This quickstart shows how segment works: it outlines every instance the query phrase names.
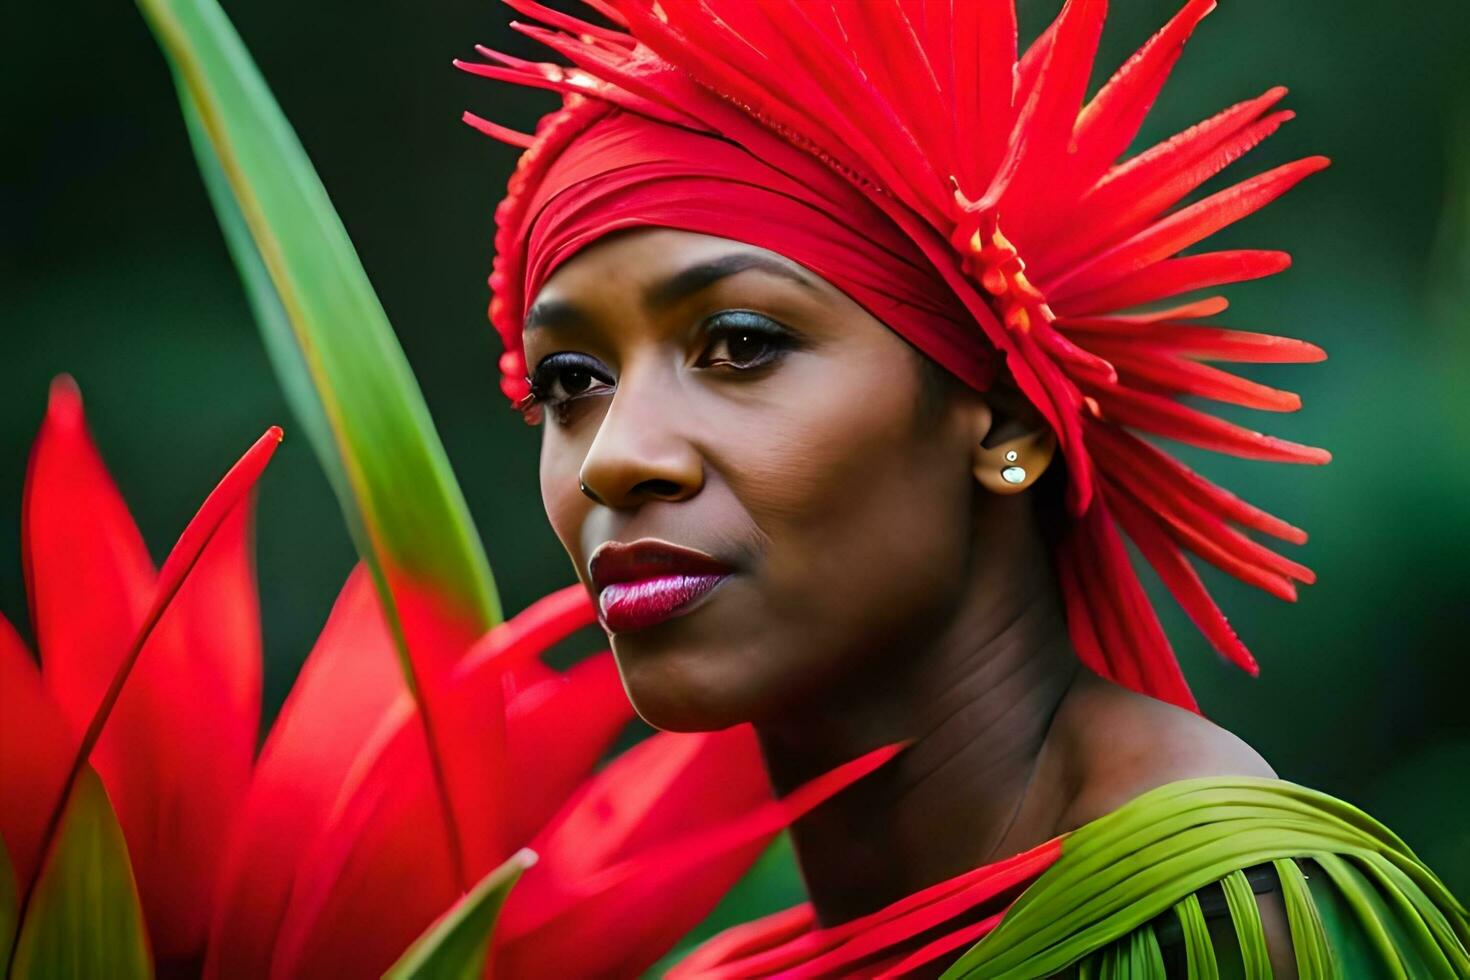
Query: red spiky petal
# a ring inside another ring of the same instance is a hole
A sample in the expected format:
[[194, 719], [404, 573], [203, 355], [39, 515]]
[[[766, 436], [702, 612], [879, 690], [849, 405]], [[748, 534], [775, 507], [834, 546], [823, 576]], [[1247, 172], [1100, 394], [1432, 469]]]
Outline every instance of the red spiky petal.
[[[155, 954], [165, 960], [193, 957], [204, 944], [210, 906], [220, 871], [220, 845], [249, 779], [260, 705], [260, 640], [251, 543], [252, 488], [281, 439], [280, 429], [268, 430], [216, 486], [182, 533], [156, 577], [136, 528], [90, 437], [76, 384], [63, 375], [53, 383], [47, 414], [31, 456], [23, 508], [24, 562], [46, 685], [76, 735], [76, 759], [67, 787], [89, 760], [103, 778], [129, 845]], [[66, 794], [46, 802], [58, 818]]]
[[1261, 278], [1281, 272], [1290, 265], [1290, 256], [1283, 252], [1259, 250], [1227, 250], [1164, 260], [1091, 292], [1059, 298], [1053, 302], [1061, 316], [1094, 314], [1129, 308], [1200, 289]]
[[1153, 517], [1126, 494], [1113, 485], [1108, 486], [1108, 501], [1120, 522], [1168, 588], [1204, 634], [1221, 654], [1253, 675], [1259, 672], [1256, 663], [1229, 625], [1201, 582], [1197, 573]]

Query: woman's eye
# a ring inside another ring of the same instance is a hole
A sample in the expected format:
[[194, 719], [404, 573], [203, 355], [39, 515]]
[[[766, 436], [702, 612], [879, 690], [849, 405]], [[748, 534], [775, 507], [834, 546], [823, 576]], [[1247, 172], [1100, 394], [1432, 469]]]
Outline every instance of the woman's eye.
[[725, 311], [709, 318], [704, 324], [704, 331], [711, 339], [696, 364], [701, 367], [713, 367], [722, 366], [740, 370], [754, 369], [772, 363], [796, 345], [795, 337], [784, 327], [763, 315], [747, 311]]
[[586, 355], [569, 352], [551, 354], [538, 363], [531, 377], [531, 389], [536, 401], [549, 407], [556, 408], [579, 399], [612, 391], [613, 382], [605, 368], [596, 360]]

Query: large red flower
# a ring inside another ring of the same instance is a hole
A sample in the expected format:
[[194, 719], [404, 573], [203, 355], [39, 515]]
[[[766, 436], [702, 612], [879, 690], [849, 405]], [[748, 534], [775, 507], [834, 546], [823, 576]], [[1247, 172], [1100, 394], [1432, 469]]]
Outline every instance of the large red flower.
[[[370, 577], [362, 568], [350, 576], [257, 760], [253, 748], [260, 704], [261, 651], [248, 500], [223, 519], [142, 649], [91, 755], [123, 828], [155, 957], [163, 973], [225, 977], [377, 977], [462, 892], [426, 740]], [[698, 735], [656, 734], [592, 773], [632, 714], [608, 652], [557, 672], [538, 655], [595, 619], [585, 592], [577, 586], [546, 597], [464, 650], [430, 651], [454, 661], [447, 706], [457, 717], [472, 717], [478, 705], [504, 711], [504, 726], [483, 725], [483, 744], [462, 744], [478, 729], [458, 727], [457, 754], [483, 760], [487, 783], [508, 787], [496, 839], [466, 842], [501, 860], [528, 843], [540, 857], [510, 894], [488, 966], [504, 975], [637, 976], [703, 917], [782, 825], [892, 754], [877, 752], [780, 801], [773, 801], [750, 729]], [[75, 385], [60, 379], [32, 454], [25, 498], [25, 569], [42, 666], [39, 672], [10, 624], [0, 619], [5, 708], [0, 729], [0, 828], [23, 896], [44, 858], [50, 819], [84, 736], [157, 596], [145, 546], [88, 433]]]
[[[219, 872], [220, 851], [249, 782], [260, 709], [261, 655], [249, 507], [233, 512], [215, 534], [139, 656], [90, 760], [102, 779], [126, 837], [156, 956], [161, 960], [187, 958], [202, 947]], [[140, 535], [85, 426], [80, 395], [69, 378], [53, 383], [49, 407], [31, 456], [23, 505], [23, 562], [35, 636], [41, 652], [43, 689], [65, 721], [73, 747], [92, 719], [144, 619], [154, 595], [156, 571]], [[16, 842], [9, 819], [2, 827], [23, 892], [41, 857], [27, 840]], [[11, 801], [13, 818], [30, 822], [56, 805], [54, 796], [31, 794]], [[52, 755], [56, 742], [42, 748], [45, 734], [26, 735], [26, 745]]]

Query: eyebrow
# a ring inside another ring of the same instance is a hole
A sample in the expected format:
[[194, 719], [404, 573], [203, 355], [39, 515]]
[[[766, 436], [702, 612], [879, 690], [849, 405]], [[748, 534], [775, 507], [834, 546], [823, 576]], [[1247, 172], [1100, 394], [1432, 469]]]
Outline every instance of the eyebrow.
[[[646, 306], [655, 309], [667, 308], [695, 294], [721, 280], [745, 271], [757, 270], [786, 279], [814, 292], [820, 290], [819, 284], [793, 264], [776, 257], [753, 252], [736, 252], [691, 265], [668, 278], [647, 288], [643, 296]], [[545, 327], [573, 328], [585, 325], [590, 318], [580, 306], [569, 300], [550, 298], [535, 302], [524, 317], [523, 330], [530, 331]]]
[[748, 270], [758, 270], [786, 279], [813, 291], [819, 290], [816, 282], [803, 273], [792, 264], [776, 257], [753, 252], [736, 252], [691, 265], [666, 280], [648, 288], [643, 299], [650, 308], [667, 308], [723, 279]]
[[523, 331], [529, 331], [545, 327], [575, 327], [584, 324], [588, 318], [580, 307], [570, 301], [557, 299], [542, 299], [533, 304], [527, 311], [523, 319]]

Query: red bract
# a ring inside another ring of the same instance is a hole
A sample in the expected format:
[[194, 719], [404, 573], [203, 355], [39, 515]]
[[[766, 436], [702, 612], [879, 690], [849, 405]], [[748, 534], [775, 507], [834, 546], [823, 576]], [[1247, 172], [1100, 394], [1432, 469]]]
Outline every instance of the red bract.
[[[261, 659], [255, 582], [250, 549], [249, 505], [237, 508], [224, 519], [143, 649], [90, 758], [106, 787], [127, 840], [156, 958], [166, 960], [190, 956], [202, 947], [219, 870], [220, 848], [248, 785], [259, 714]], [[68, 377], [52, 385], [50, 404], [30, 460], [23, 509], [23, 562], [46, 691], [65, 717], [73, 747], [89, 725], [144, 619], [155, 591], [155, 571], [142, 540], [87, 431], [79, 393]], [[53, 807], [55, 796], [29, 795], [18, 806]], [[33, 858], [15, 854], [16, 864], [26, 867]]]
[[[0, 794], [0, 826], [19, 888], [27, 890], [39, 869], [49, 813], [47, 802], [58, 799], [74, 752], [75, 738], [53, 699], [49, 696], [28, 652], [10, 624], [0, 616], [0, 689], [4, 695], [4, 710], [0, 712], [0, 769], [6, 791]], [[0, 937], [0, 948], [8, 948], [8, 937]]]
[[[935, 962], [978, 941], [997, 926], [1016, 897], [1060, 856], [1065, 836], [1058, 836], [1019, 854], [932, 885], [872, 913], [835, 926], [820, 928], [809, 902], [733, 928], [704, 944], [669, 973], [669, 980], [733, 980], [748, 977], [789, 976], [823, 976], [908, 977], [932, 968]], [[921, 935], [929, 938], [914, 950], [912, 940]]]
[[[359, 572], [348, 584], [263, 752], [237, 838], [211, 944], [207, 973], [219, 977], [374, 975], [390, 965], [425, 926], [459, 896], [422, 733], [367, 577]], [[495, 703], [505, 691], [508, 761], [481, 754], [484, 766], [507, 765], [512, 788], [504, 821], [514, 828], [539, 827], [556, 804], [586, 775], [632, 714], [607, 653], [560, 674], [535, 659], [548, 646], [592, 621], [591, 605], [578, 587], [554, 594], [488, 634], [460, 662], [452, 695], [462, 704]], [[333, 727], [338, 713], [338, 677], [355, 677], [342, 728]], [[458, 743], [455, 751], [472, 754], [480, 747]]]
[[[588, 779], [590, 771], [632, 714], [609, 654], [602, 653], [561, 674], [543, 665], [537, 655], [595, 618], [584, 591], [575, 586], [547, 597], [488, 634], [459, 662], [452, 691], [456, 710], [494, 698], [488, 688], [497, 685], [505, 702], [505, 784], [511, 787], [503, 817], [513, 848], [528, 843], [542, 856], [510, 894], [487, 968], [504, 976], [572, 975], [638, 976], [702, 918], [782, 826], [892, 754], [870, 756], [781, 804], [773, 804], [750, 729], [695, 735], [655, 734]], [[399, 676], [389, 669], [393, 654], [375, 608], [351, 612], [368, 586], [360, 576], [349, 584], [263, 752], [233, 853], [206, 965], [209, 977], [371, 976], [380, 973], [458, 894], [422, 732]], [[316, 752], [318, 726], [336, 711], [332, 676], [359, 667], [370, 681], [355, 690], [356, 704], [375, 703], [376, 722], [334, 734], [324, 753]], [[342, 643], [351, 620], [359, 646]], [[310, 772], [298, 782], [298, 765]]]
[[[100, 735], [92, 756], [124, 829], [156, 959], [170, 972], [222, 977], [376, 977], [465, 890], [454, 870], [456, 846], [494, 866], [528, 843], [542, 858], [512, 891], [488, 966], [506, 976], [564, 974], [635, 977], [702, 918], [781, 826], [893, 755], [893, 748], [865, 757], [779, 802], [772, 800], [750, 729], [698, 735], [656, 734], [593, 775], [592, 771], [632, 715], [609, 653], [603, 652], [562, 673], [545, 666], [539, 655], [596, 618], [584, 590], [576, 586], [548, 596], [465, 649], [456, 649], [454, 623], [432, 623], [433, 596], [407, 596], [412, 636], [444, 638], [427, 655], [449, 665], [439, 700], [457, 758], [477, 760], [485, 775], [478, 793], [502, 795], [500, 811], [477, 839], [452, 841], [425, 736], [371, 577], [363, 568], [351, 574], [260, 755], [252, 759], [260, 696], [261, 654], [247, 496], [270, 447], [252, 449], [181, 537], [157, 588], [144, 544], [87, 431], [76, 387], [59, 379], [32, 456], [25, 498], [25, 568], [43, 667], [38, 673], [15, 632], [0, 618], [0, 662], [7, 710], [0, 714], [0, 825], [23, 895], [37, 872], [53, 812], [89, 728]], [[147, 636], [130, 673], [121, 664]], [[162, 608], [151, 634], [147, 617]]]

